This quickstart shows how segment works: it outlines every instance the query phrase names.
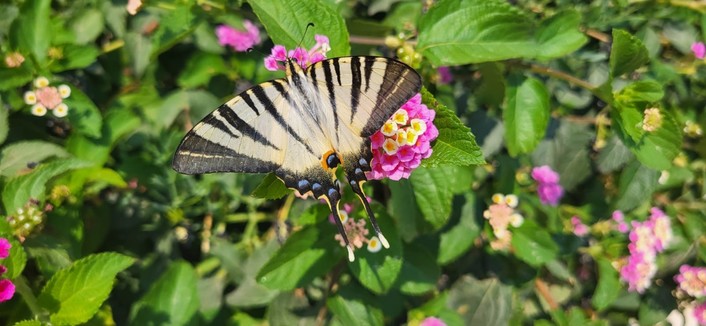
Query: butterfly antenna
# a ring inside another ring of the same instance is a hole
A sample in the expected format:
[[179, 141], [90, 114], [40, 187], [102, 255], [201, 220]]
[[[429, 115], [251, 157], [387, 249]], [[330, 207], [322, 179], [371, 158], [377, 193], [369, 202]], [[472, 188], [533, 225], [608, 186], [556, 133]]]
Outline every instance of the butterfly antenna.
[[307, 33], [310, 27], [314, 27], [315, 26], [314, 23], [310, 22], [309, 22], [306, 27], [301, 39], [297, 46], [297, 47], [301, 47], [301, 43], [302, 44]]

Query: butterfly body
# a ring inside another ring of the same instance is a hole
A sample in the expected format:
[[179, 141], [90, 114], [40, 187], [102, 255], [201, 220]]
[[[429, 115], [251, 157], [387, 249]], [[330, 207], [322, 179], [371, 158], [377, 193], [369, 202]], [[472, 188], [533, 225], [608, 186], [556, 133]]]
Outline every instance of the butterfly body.
[[[413, 69], [398, 61], [382, 57], [358, 56], [327, 59], [303, 69], [291, 59], [286, 62], [286, 77], [256, 85], [222, 105], [196, 125], [183, 139], [174, 156], [173, 167], [178, 172], [189, 174], [220, 172], [249, 172], [253, 173], [274, 172], [287, 186], [303, 193], [310, 193], [328, 203], [334, 215], [338, 216], [338, 205], [341, 196], [335, 172], [338, 167], [342, 166], [351, 187], [361, 200], [383, 245], [388, 246], [378, 227], [362, 189], [362, 184], [366, 181], [365, 172], [369, 171], [372, 157], [369, 137], [380, 128], [391, 115], [421, 89], [421, 79]], [[342, 223], [337, 219], [339, 230], [345, 239]], [[353, 259], [352, 249], [348, 245], [349, 259]]]

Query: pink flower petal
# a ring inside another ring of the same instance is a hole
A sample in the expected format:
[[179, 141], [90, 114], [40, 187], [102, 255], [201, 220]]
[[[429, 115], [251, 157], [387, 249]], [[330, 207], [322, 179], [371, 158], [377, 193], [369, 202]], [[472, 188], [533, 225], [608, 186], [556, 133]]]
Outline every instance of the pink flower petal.
[[13, 296], [15, 292], [15, 286], [11, 281], [7, 279], [2, 279], [4, 280], [0, 280], [0, 302], [4, 302], [10, 300]]
[[3, 259], [8, 257], [9, 256], [9, 252], [12, 246], [8, 239], [4, 238], [0, 238], [0, 259]]

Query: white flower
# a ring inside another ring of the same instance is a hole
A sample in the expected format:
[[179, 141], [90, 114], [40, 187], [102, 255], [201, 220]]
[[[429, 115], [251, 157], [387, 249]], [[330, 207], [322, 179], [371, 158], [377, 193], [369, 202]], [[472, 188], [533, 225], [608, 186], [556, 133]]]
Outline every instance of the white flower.
[[37, 97], [35, 92], [31, 91], [28, 91], [24, 93], [24, 99], [25, 103], [29, 105], [33, 105], [37, 103]]
[[48, 78], [41, 76], [34, 80], [34, 86], [38, 88], [47, 87], [49, 84]]
[[46, 114], [47, 110], [42, 104], [34, 104], [31, 109], [31, 113], [36, 116], [43, 116]]
[[71, 94], [71, 88], [67, 85], [63, 84], [57, 87], [60, 95], [62, 99], [68, 98]]
[[64, 103], [62, 103], [60, 104], [52, 110], [53, 114], [57, 117], [65, 117], [68, 113], [68, 106]]
[[382, 245], [378, 238], [374, 236], [369, 241], [367, 246], [367, 250], [370, 252], [375, 253], [381, 250], [382, 246]]

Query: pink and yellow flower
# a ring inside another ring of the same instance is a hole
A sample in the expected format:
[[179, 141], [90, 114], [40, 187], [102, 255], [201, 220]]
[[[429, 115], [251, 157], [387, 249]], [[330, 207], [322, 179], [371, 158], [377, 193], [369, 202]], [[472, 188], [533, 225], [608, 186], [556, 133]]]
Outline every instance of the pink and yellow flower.
[[34, 89], [24, 93], [24, 100], [27, 105], [32, 105], [31, 109], [31, 113], [36, 116], [44, 116], [48, 110], [51, 110], [56, 117], [65, 117], [68, 113], [68, 106], [62, 101], [71, 95], [71, 89], [68, 85], [62, 84], [57, 87], [51, 86], [49, 80], [45, 77], [39, 77], [33, 81]]
[[678, 284], [679, 288], [691, 296], [697, 298], [706, 297], [706, 267], [697, 267], [686, 265], [682, 265], [679, 269], [679, 274], [675, 276], [675, 280]]
[[[10, 300], [14, 296], [15, 290], [15, 285], [8, 279], [2, 279], [0, 282], [0, 303], [6, 301]], [[4, 259], [8, 257], [12, 246], [8, 239], [4, 238], [0, 238], [0, 259]], [[8, 269], [0, 264], [0, 276], [2, 276]]]
[[421, 164], [422, 160], [432, 155], [431, 142], [438, 137], [438, 130], [433, 123], [435, 111], [428, 109], [421, 101], [421, 95], [417, 94], [407, 102], [386, 121], [379, 131], [371, 136], [371, 147], [373, 154], [372, 171], [365, 174], [370, 179], [378, 179], [389, 178], [393, 180], [399, 180], [403, 178], [409, 178], [411, 172]]
[[523, 216], [515, 211], [515, 209], [519, 203], [518, 197], [512, 194], [506, 195], [497, 193], [491, 197], [493, 204], [489, 205], [488, 209], [483, 212], [484, 218], [488, 220], [493, 232], [495, 239], [491, 241], [490, 246], [495, 250], [505, 250], [509, 249], [512, 234], [509, 228], [511, 226], [516, 228], [522, 225], [524, 221]]

